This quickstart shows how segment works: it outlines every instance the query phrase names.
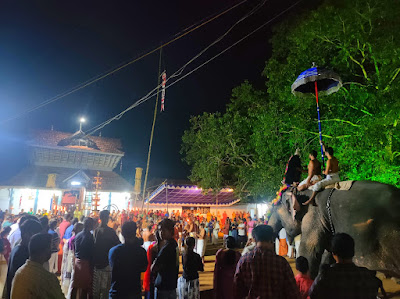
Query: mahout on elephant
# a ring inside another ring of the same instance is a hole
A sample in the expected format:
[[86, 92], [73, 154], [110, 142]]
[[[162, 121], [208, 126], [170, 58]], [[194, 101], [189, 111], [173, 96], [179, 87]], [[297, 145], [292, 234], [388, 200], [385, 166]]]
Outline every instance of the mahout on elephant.
[[[393, 186], [371, 181], [355, 181], [349, 190], [326, 189], [318, 194], [315, 200], [315, 205], [302, 206], [296, 216], [292, 217], [292, 204], [291, 196], [283, 192], [280, 203], [274, 206], [269, 222], [277, 234], [282, 227], [286, 229], [288, 240], [292, 243], [295, 236], [301, 234], [301, 241], [299, 254], [307, 258], [310, 264], [310, 271], [313, 278], [318, 274], [319, 267], [324, 254], [324, 259], [329, 257], [330, 243], [331, 239], [335, 233], [347, 233], [354, 238], [356, 246], [354, 261], [356, 265], [366, 267], [371, 270], [379, 271], [389, 276], [400, 278], [400, 189]], [[305, 202], [310, 198], [312, 191], [306, 190], [297, 193], [296, 197], [301, 202]]]

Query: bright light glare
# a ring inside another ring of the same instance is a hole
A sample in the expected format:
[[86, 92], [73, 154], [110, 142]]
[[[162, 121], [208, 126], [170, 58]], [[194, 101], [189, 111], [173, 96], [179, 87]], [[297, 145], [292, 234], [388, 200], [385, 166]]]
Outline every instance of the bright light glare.
[[81, 182], [76, 181], [72, 181], [71, 184], [73, 186], [77, 186], [81, 185]]
[[85, 118], [81, 117], [80, 120], [81, 123], [84, 123], [86, 121]]

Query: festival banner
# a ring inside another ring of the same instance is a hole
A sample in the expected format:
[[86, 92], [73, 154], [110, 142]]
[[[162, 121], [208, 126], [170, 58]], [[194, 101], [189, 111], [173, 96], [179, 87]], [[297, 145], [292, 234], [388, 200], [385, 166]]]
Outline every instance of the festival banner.
[[166, 85], [166, 81], [167, 75], [166, 77], [166, 72], [165, 70], [162, 74], [162, 83], [161, 100], [161, 111], [164, 111], [165, 109], [165, 93]]

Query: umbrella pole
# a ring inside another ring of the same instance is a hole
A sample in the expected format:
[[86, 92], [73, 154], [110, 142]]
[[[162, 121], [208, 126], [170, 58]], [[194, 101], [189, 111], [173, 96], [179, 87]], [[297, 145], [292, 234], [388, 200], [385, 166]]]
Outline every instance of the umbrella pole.
[[322, 140], [322, 133], [320, 117], [320, 111], [319, 107], [318, 92], [317, 81], [315, 81], [315, 90], [316, 100], [317, 108], [318, 118], [319, 136], [321, 148], [321, 151], [322, 165], [324, 165], [324, 154]]

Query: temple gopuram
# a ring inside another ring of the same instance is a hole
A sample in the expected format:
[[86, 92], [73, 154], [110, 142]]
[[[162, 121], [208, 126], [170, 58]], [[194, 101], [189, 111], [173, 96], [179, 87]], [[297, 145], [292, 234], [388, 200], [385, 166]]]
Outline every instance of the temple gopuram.
[[132, 185], [114, 171], [124, 154], [120, 140], [116, 139], [94, 136], [86, 136], [84, 132], [79, 130], [75, 133], [62, 132], [51, 130], [37, 130], [32, 132], [28, 142], [30, 157], [30, 165], [15, 176], [0, 184], [0, 206], [2, 210], [8, 209], [11, 213], [16, 214], [23, 210], [26, 212], [31, 211], [35, 212], [39, 210], [72, 210], [76, 208], [87, 211], [100, 210], [107, 207], [113, 207], [122, 210], [128, 207], [133, 189]]

